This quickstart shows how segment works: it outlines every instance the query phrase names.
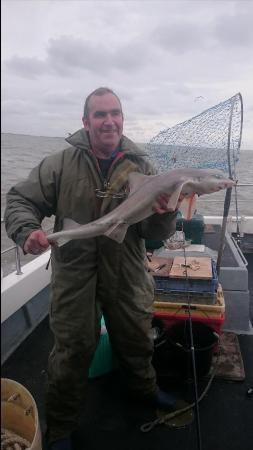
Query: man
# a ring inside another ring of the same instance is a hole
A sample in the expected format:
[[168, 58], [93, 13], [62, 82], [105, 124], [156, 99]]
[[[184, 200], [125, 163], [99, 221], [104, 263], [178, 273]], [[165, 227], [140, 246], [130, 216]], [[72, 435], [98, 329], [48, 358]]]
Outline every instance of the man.
[[[104, 236], [83, 240], [72, 241], [61, 247], [52, 246], [52, 298], [50, 314], [50, 322], [55, 341], [49, 360], [48, 377], [47, 410], [48, 439], [52, 450], [72, 450], [71, 433], [77, 426], [81, 406], [84, 399], [89, 367], [99, 339], [101, 317], [103, 313], [113, 349], [131, 392], [158, 407], [173, 409], [175, 401], [172, 395], [163, 392], [157, 387], [155, 373], [151, 363], [153, 348], [151, 333], [152, 307], [154, 293], [153, 282], [145, 266], [145, 250], [144, 239], [165, 239], [175, 231], [176, 212], [172, 213], [167, 211], [168, 196], [160, 196], [154, 206], [154, 215], [140, 223], [130, 226], [123, 244], [119, 244]], [[55, 215], [55, 231], [61, 230], [64, 217], [71, 218], [81, 224], [91, 222], [116, 207], [126, 197], [128, 172], [135, 171], [150, 175], [155, 172], [136, 145], [123, 135], [123, 114], [120, 100], [113, 91], [107, 88], [98, 88], [87, 97], [84, 109], [83, 128], [66, 139], [71, 146], [59, 153], [45, 158], [31, 173], [28, 179], [12, 188], [7, 195], [5, 218], [7, 233], [26, 253], [39, 254], [50, 246], [45, 232], [41, 229], [41, 222], [45, 216]]]

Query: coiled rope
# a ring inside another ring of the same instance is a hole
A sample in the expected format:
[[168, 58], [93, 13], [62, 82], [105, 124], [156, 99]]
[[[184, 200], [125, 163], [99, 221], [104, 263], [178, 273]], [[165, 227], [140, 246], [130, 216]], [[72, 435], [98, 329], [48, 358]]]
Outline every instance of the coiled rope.
[[29, 450], [31, 446], [31, 443], [27, 440], [23, 438], [11, 431], [7, 429], [3, 428], [1, 428], [1, 450]]
[[[146, 424], [141, 425], [140, 430], [143, 432], [148, 432], [152, 430], [156, 425], [165, 424], [166, 424], [172, 419], [184, 413], [193, 408], [196, 404], [195, 402], [194, 402], [189, 405], [183, 408], [164, 415], [164, 416], [158, 418], [153, 421], [145, 423]], [[217, 357], [213, 370], [212, 374], [204, 390], [198, 399], [197, 402], [198, 403], [202, 400], [207, 393], [215, 376], [221, 349], [220, 344], [219, 346], [219, 350], [217, 356]]]

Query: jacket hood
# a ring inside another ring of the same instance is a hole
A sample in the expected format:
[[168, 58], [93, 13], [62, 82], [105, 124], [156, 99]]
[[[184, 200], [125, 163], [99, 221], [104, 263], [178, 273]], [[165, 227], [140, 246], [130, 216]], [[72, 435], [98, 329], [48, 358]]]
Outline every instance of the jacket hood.
[[65, 139], [69, 144], [75, 147], [79, 148], [83, 150], [90, 150], [90, 144], [88, 136], [84, 128], [81, 128]]
[[[81, 128], [71, 135], [66, 138], [65, 140], [71, 145], [78, 148], [86, 151], [91, 149], [89, 138], [87, 133], [84, 128]], [[132, 154], [136, 156], [140, 156], [142, 157], [146, 156], [145, 152], [144, 152], [132, 141], [128, 138], [125, 136], [123, 134], [120, 143], [120, 149], [123, 153], [128, 154]]]

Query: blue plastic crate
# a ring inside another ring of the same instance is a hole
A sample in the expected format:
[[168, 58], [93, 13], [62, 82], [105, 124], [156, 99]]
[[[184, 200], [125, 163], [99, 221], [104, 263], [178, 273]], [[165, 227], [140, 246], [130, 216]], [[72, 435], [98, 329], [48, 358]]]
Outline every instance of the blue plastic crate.
[[187, 279], [179, 278], [181, 279], [166, 277], [162, 277], [156, 276], [154, 277], [155, 285], [155, 289], [156, 293], [168, 293], [172, 291], [177, 292], [193, 292], [207, 294], [213, 294], [216, 292], [218, 285], [218, 277], [216, 269], [216, 263], [212, 259], [212, 275], [213, 273], [212, 279], [208, 280], [196, 279]]

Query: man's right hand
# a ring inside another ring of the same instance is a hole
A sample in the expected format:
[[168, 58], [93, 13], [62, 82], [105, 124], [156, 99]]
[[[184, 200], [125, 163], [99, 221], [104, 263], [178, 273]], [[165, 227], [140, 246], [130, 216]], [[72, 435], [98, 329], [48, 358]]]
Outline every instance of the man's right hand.
[[24, 246], [24, 251], [31, 254], [38, 255], [40, 254], [48, 248], [50, 244], [44, 231], [40, 230], [36, 230], [31, 233], [26, 240]]

